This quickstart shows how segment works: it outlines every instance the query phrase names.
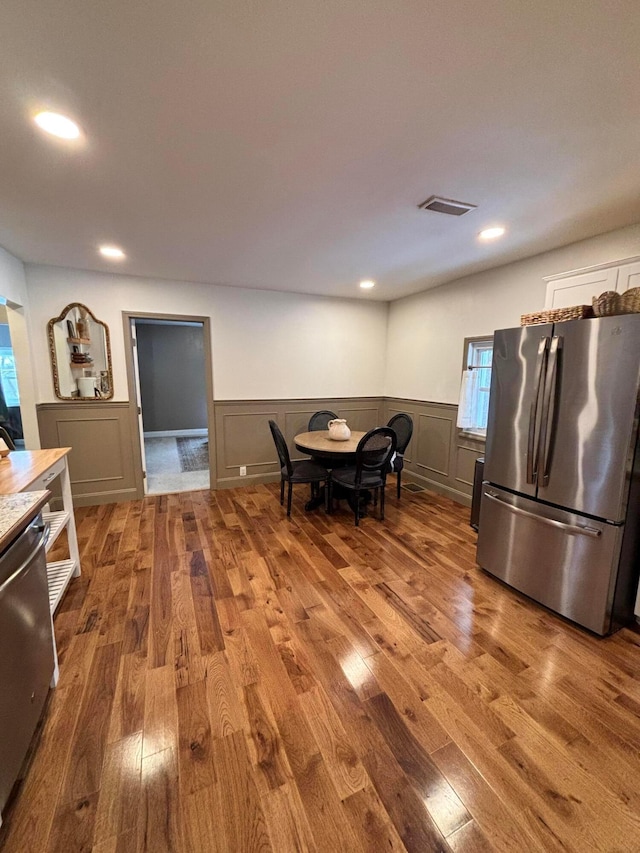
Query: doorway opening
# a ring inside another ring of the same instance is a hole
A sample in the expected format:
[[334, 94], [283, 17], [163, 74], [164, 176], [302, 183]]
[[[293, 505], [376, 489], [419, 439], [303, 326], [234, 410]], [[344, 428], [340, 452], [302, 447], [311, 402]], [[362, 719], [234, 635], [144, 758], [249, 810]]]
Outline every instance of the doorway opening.
[[20, 407], [20, 399], [15, 360], [7, 314], [6, 300], [0, 296], [0, 425], [8, 434], [17, 449], [24, 449], [25, 445]]
[[133, 350], [133, 363], [145, 494], [161, 494], [210, 488], [207, 348], [204, 321], [135, 316], [129, 318]]

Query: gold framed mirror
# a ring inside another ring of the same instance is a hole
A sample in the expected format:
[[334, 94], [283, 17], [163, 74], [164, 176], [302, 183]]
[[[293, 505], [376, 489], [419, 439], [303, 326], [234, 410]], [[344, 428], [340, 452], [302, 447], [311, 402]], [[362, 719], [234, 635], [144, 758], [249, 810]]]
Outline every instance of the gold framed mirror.
[[109, 327], [95, 317], [88, 307], [80, 303], [71, 303], [65, 307], [59, 316], [50, 320], [47, 325], [49, 349], [51, 361], [55, 394], [58, 399], [84, 401], [109, 399], [113, 397], [113, 379]]

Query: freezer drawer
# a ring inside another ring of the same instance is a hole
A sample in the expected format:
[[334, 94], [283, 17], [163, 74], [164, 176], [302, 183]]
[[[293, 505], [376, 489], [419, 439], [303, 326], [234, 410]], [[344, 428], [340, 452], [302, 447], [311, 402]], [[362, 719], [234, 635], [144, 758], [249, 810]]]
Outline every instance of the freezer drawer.
[[611, 630], [611, 613], [623, 528], [543, 505], [534, 500], [512, 494], [485, 484], [482, 497], [477, 556], [478, 564], [488, 572], [547, 607], [602, 636]]

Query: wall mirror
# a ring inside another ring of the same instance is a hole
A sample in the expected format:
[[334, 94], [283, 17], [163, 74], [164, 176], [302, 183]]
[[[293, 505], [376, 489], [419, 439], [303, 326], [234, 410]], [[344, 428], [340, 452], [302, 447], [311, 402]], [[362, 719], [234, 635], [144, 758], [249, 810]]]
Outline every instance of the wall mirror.
[[107, 325], [96, 318], [89, 308], [80, 303], [71, 303], [64, 308], [60, 315], [48, 322], [48, 337], [55, 393], [58, 398], [64, 400], [85, 400], [108, 399], [113, 398], [113, 380], [109, 330]]

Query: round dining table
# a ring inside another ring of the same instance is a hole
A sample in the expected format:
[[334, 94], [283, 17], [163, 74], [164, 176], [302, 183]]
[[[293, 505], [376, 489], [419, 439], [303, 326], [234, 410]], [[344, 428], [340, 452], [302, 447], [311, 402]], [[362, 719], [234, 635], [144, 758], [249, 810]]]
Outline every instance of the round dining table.
[[336, 440], [329, 438], [329, 430], [318, 430], [295, 435], [294, 444], [299, 451], [309, 454], [321, 460], [323, 464], [330, 468], [330, 461], [342, 465], [351, 462], [355, 462], [355, 454], [359, 441], [367, 433], [353, 430], [349, 439], [345, 440]]
[[[299, 434], [294, 437], [294, 443], [297, 450], [312, 456], [327, 468], [338, 467], [355, 463], [356, 451], [359, 442], [366, 433], [361, 431], [352, 431], [349, 440], [337, 440], [329, 438], [329, 430], [318, 430]], [[319, 496], [310, 500], [305, 506], [306, 511], [310, 511], [325, 503], [325, 498], [321, 491]], [[366, 515], [366, 507], [370, 499], [370, 493], [364, 490], [361, 494], [360, 509], [361, 518]], [[354, 493], [348, 490], [342, 490], [346, 493], [338, 495], [347, 499], [350, 505], [355, 498]]]

